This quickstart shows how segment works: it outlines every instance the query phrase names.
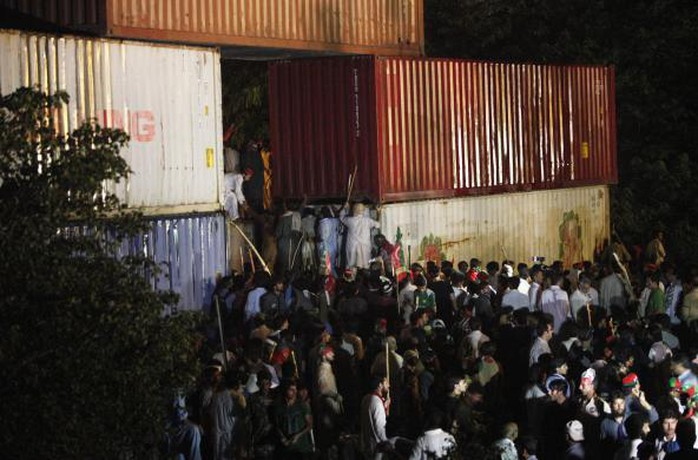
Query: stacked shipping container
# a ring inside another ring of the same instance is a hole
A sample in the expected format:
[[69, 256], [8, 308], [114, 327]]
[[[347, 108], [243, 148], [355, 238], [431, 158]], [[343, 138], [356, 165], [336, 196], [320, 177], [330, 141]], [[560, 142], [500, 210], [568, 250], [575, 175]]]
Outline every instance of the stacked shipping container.
[[400, 226], [404, 244], [414, 249], [414, 260], [479, 257], [498, 260], [506, 255], [522, 261], [536, 255], [564, 261], [567, 265], [591, 257], [609, 234], [609, 199], [607, 184], [617, 181], [616, 163], [614, 70], [606, 67], [519, 65], [436, 59], [360, 56], [272, 62], [270, 66], [271, 139], [274, 156], [274, 189], [276, 196], [338, 201], [346, 198], [348, 176], [358, 168], [353, 197], [384, 204], [381, 219], [384, 234], [392, 240]]
[[78, 31], [96, 33], [102, 36], [224, 46], [244, 46], [261, 53], [261, 47], [347, 54], [354, 53], [419, 55], [423, 50], [423, 0], [211, 0], [207, 1], [167, 0], [134, 1], [130, 0], [50, 0], [46, 1], [0, 0], [0, 5]]
[[274, 184], [277, 195], [299, 197], [306, 193], [311, 199], [343, 199], [348, 175], [356, 164], [359, 172], [355, 187], [356, 195], [378, 202], [390, 202], [607, 183], [616, 182], [614, 69], [603, 67], [516, 65], [450, 60], [361, 56], [287, 61], [270, 64], [271, 137], [276, 167]]
[[3, 30], [0, 34], [0, 94], [7, 94], [21, 86], [37, 86], [45, 92], [66, 91], [71, 97], [70, 103], [55, 115], [57, 124], [64, 133], [76, 128], [83, 122], [94, 119], [104, 126], [120, 127], [130, 134], [131, 142], [121, 153], [135, 173], [120, 184], [106, 184], [107, 188], [115, 192], [124, 203], [151, 216], [152, 230], [140, 240], [124, 246], [124, 250], [144, 252], [162, 263], [169, 278], [161, 281], [181, 295], [180, 307], [201, 307], [208, 298], [216, 275], [226, 273], [224, 219], [219, 213], [222, 174], [219, 53], [211, 49], [163, 46], [123, 41], [38, 35]]

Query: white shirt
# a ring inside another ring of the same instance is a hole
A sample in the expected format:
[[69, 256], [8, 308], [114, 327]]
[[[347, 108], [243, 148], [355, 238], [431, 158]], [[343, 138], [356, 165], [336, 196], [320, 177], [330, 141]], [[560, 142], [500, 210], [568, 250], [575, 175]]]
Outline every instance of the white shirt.
[[516, 290], [509, 289], [502, 297], [502, 307], [511, 306], [515, 310], [523, 308], [529, 308], [530, 304], [528, 296], [520, 291]]
[[523, 294], [528, 295], [531, 285], [528, 281], [522, 278], [521, 277], [517, 290]]
[[427, 431], [417, 439], [409, 459], [412, 460], [420, 460], [448, 458], [449, 454], [455, 449], [456, 443], [455, 439], [451, 434], [447, 433], [438, 427], [437, 429]]
[[248, 293], [244, 311], [244, 315], [245, 321], [248, 321], [255, 316], [261, 312], [260, 304], [260, 300], [263, 295], [267, 292], [265, 288], [261, 287], [257, 287]]
[[537, 336], [531, 348], [529, 358], [529, 367], [533, 364], [538, 362], [538, 358], [543, 354], [547, 353], [551, 353], [550, 347], [547, 341]]
[[533, 282], [530, 287], [528, 292], [529, 302], [529, 307], [531, 311], [537, 311], [540, 307], [538, 304], [538, 293], [541, 289], [541, 285], [535, 282]]
[[553, 327], [555, 333], [558, 333], [562, 323], [570, 316], [569, 299], [568, 294], [559, 285], [554, 285], [543, 292], [541, 299], [541, 310], [545, 313], [552, 314], [554, 321]]
[[246, 202], [242, 189], [242, 185], [244, 181], [244, 175], [237, 173], [228, 173], [224, 175], [224, 208], [229, 217], [234, 220], [239, 217], [238, 209], [240, 204], [242, 204]]
[[586, 294], [579, 289], [575, 290], [570, 299], [570, 304], [572, 312], [573, 317], [575, 320], [580, 309], [585, 307], [587, 303], [597, 306], [599, 305], [599, 298], [598, 293], [595, 288], [590, 288]]
[[360, 417], [361, 429], [360, 438], [362, 451], [366, 454], [368, 458], [373, 458], [376, 446], [382, 442], [387, 441], [386, 430], [386, 414], [384, 405], [380, 397], [372, 393], [365, 396], [362, 401]]

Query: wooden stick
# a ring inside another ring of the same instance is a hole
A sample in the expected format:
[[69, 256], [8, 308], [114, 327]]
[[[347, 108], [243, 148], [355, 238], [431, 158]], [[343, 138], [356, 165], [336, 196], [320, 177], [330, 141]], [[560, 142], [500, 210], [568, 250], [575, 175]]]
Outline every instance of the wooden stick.
[[294, 377], [298, 377], [298, 368], [294, 350], [292, 348], [291, 352], [291, 356], [294, 367], [295, 373]]
[[244, 267], [245, 263], [244, 258], [242, 245], [240, 245], [239, 248], [240, 257], [241, 267], [241, 271], [243, 275], [244, 273]]
[[347, 197], [346, 202], [349, 203], [353, 190], [356, 176], [357, 172], [357, 165], [355, 164], [353, 171], [353, 173], [349, 176], [349, 180], [347, 193]]
[[299, 249], [300, 249], [304, 241], [305, 233], [304, 233], [301, 238], [293, 254], [293, 257], [289, 266], [290, 271], [295, 264], [295, 261], [297, 257]]
[[593, 328], [592, 321], [592, 317], [590, 308], [590, 304], [588, 301], [586, 305], [587, 314], [588, 318], [589, 326]]
[[389, 363], [389, 353], [388, 336], [386, 336], [385, 345], [386, 368], [386, 376], [388, 383], [388, 387], [390, 384]]
[[221, 316], [218, 296], [216, 295], [214, 298], [215, 308], [216, 306], [217, 319], [219, 331], [220, 343], [223, 355], [223, 366], [224, 370], [227, 370], [227, 353], [225, 345], [223, 330], [222, 320]]
[[248, 249], [248, 253], [251, 265], [252, 272], [255, 273], [256, 271], [255, 263], [253, 258], [251, 249], [249, 247]]
[[263, 258], [260, 255], [256, 248], [242, 230], [235, 222], [231, 221], [232, 224], [241, 235], [247, 243], [260, 262], [264, 270], [271, 275], [271, 272]]

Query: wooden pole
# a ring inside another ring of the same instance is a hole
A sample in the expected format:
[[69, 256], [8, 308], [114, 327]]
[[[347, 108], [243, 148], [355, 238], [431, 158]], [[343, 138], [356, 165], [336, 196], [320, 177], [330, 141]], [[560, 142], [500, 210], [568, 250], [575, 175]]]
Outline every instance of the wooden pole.
[[255, 273], [256, 271], [256, 269], [252, 253], [251, 249], [248, 248], [248, 255], [250, 260], [252, 272]]
[[220, 343], [223, 355], [223, 364], [224, 370], [227, 370], [227, 353], [225, 345], [223, 329], [222, 320], [221, 316], [218, 296], [217, 295], [214, 297], [214, 301], [216, 309], [218, 326], [219, 331]]
[[386, 334], [385, 347], [386, 368], [386, 376], [388, 384], [389, 387], [390, 385], [389, 362], [390, 355], [389, 352], [388, 337]]
[[247, 243], [253, 252], [260, 262], [264, 270], [271, 275], [271, 271], [269, 269], [266, 263], [259, 253], [254, 245], [240, 228], [235, 222], [231, 221], [232, 224], [235, 228], [241, 235]]
[[240, 245], [239, 248], [240, 259], [241, 265], [241, 271], [244, 275], [244, 266], [245, 264], [243, 250], [242, 245]]
[[589, 326], [593, 328], [592, 321], [592, 317], [590, 307], [590, 303], [588, 302], [587, 301], [586, 308], [588, 318]]

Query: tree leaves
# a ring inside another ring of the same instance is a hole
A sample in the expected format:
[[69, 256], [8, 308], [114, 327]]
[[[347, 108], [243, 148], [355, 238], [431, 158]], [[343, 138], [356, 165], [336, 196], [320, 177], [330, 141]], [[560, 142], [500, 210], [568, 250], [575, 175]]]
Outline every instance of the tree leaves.
[[129, 139], [124, 132], [87, 123], [68, 135], [60, 135], [54, 128], [52, 114], [68, 101], [65, 94], [47, 95], [25, 87], [0, 99], [0, 254], [0, 401], [0, 443], [7, 458], [118, 458], [127, 452], [140, 459], [154, 450], [164, 430], [168, 408], [176, 391], [190, 384], [197, 370], [194, 342], [198, 316], [191, 314], [163, 317], [165, 295], [152, 291], [143, 274], [154, 270], [153, 262], [143, 258], [116, 259], [114, 249], [125, 236], [136, 234], [146, 227], [141, 216], [123, 208], [116, 197], [104, 192], [104, 182], [118, 180], [131, 172], [119, 152]]

